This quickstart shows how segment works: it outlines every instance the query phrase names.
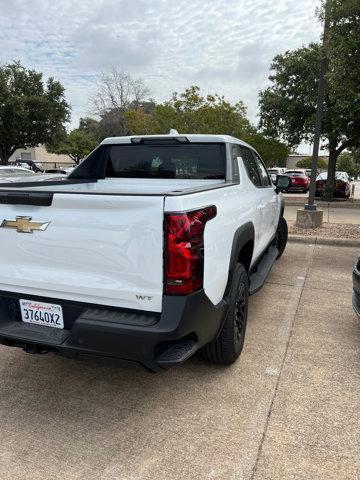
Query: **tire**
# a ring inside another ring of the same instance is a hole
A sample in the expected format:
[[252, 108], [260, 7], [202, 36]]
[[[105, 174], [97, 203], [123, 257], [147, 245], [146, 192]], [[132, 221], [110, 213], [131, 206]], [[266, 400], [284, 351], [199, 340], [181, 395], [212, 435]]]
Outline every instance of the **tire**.
[[274, 244], [279, 251], [279, 253], [277, 257], [277, 259], [279, 259], [283, 253], [286, 247], [288, 239], [288, 228], [287, 223], [284, 217], [281, 217], [279, 221], [276, 235]]
[[227, 365], [234, 363], [241, 354], [243, 347], [246, 329], [248, 309], [249, 287], [249, 280], [248, 275], [243, 265], [239, 263], [236, 266], [231, 285], [228, 298], [229, 304], [228, 309], [224, 323], [220, 332], [216, 339], [203, 347], [201, 351], [203, 358], [212, 363]]

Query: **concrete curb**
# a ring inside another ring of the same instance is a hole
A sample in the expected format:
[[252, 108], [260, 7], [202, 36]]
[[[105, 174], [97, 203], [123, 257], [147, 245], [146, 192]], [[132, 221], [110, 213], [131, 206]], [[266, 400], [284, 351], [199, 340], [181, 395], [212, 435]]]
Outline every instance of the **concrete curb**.
[[337, 246], [350, 247], [360, 247], [360, 240], [355, 239], [351, 239], [337, 238], [316, 236], [288, 235], [288, 241], [292, 243], [301, 243], [323, 245]]

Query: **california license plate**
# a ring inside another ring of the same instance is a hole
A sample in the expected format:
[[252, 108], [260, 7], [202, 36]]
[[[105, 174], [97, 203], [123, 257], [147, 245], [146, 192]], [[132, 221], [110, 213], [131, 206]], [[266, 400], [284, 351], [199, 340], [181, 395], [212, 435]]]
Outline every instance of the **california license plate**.
[[20, 305], [22, 318], [23, 322], [28, 323], [46, 326], [63, 329], [64, 327], [64, 323], [62, 309], [60, 305], [46, 303], [23, 299], [20, 299]]

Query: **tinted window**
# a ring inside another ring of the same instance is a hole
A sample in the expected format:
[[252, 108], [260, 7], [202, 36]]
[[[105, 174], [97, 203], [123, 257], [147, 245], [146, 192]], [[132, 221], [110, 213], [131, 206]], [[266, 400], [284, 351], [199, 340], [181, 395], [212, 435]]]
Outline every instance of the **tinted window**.
[[257, 167], [260, 175], [261, 185], [265, 187], [267, 186], [271, 186], [271, 181], [269, 175], [265, 166], [259, 156], [253, 151], [252, 152], [253, 156], [254, 156]]
[[182, 144], [180, 145], [132, 144], [130, 145], [118, 145], [110, 146], [106, 167], [105, 177], [136, 178], [172, 178], [195, 179], [225, 179], [225, 146], [221, 144]]
[[244, 163], [246, 169], [249, 177], [253, 184], [258, 187], [262, 186], [260, 176], [255, 159], [249, 149], [245, 147], [240, 147], [241, 153]]
[[288, 170], [287, 172], [286, 170], [286, 174], [288, 174], [294, 176], [304, 176], [304, 173], [300, 171], [292, 171]]
[[232, 159], [233, 167], [232, 165], [233, 170], [232, 175], [232, 180], [237, 182], [240, 178], [239, 174], [238, 157], [242, 157], [241, 156], [240, 146], [237, 144], [233, 144], [231, 145], [232, 151]]

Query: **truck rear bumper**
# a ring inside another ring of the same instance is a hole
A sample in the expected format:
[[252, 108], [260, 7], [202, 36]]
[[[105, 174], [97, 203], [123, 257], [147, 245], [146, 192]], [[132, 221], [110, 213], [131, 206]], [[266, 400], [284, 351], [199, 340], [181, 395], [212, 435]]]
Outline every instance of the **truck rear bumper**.
[[60, 304], [63, 310], [65, 329], [59, 329], [22, 322], [19, 307], [19, 298], [25, 295], [6, 292], [0, 292], [0, 343], [10, 346], [20, 347], [32, 353], [51, 351], [67, 357], [74, 358], [83, 355], [101, 356], [137, 362], [154, 371], [158, 371], [183, 362], [201, 347], [215, 338], [218, 333], [227, 310], [227, 305], [225, 300], [215, 307], [202, 290], [187, 296], [164, 296], [162, 314], [140, 312], [69, 302], [63, 300], [26, 296], [30, 300]]

